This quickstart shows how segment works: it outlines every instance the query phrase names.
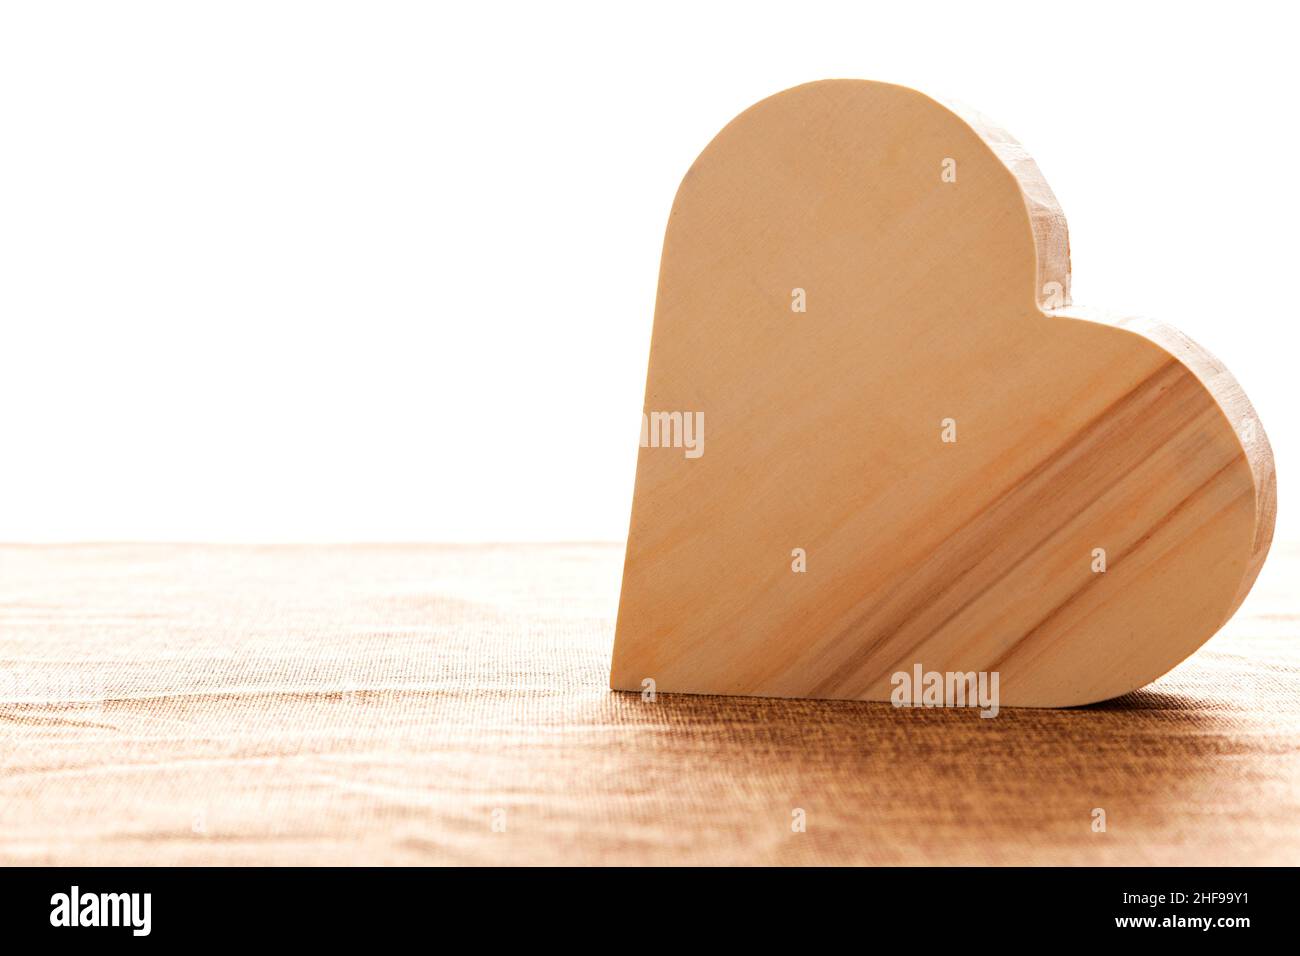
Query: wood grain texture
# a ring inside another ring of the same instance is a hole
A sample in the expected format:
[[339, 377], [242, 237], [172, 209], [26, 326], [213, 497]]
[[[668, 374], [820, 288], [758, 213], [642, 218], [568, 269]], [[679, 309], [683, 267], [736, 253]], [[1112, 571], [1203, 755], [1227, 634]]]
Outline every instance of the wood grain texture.
[[[1108, 699], [1149, 683], [1189, 655], [1227, 622], [1257, 576], [1271, 539], [1275, 502], [1272, 456], [1262, 426], [1239, 386], [1215, 359], [1169, 327], [1077, 309], [1069, 304], [1069, 251], [1064, 217], [1036, 166], [1019, 145], [983, 118], [900, 86], [840, 79], [808, 84], [764, 100], [727, 125], [688, 171], [674, 202], [663, 251], [644, 410], [703, 414], [703, 452], [691, 458], [678, 446], [640, 449], [611, 678], [615, 689], [640, 690], [648, 677], [660, 691], [885, 700], [898, 671], [998, 671], [1002, 705], [1067, 706]], [[806, 572], [791, 570], [795, 548], [806, 552]], [[1105, 572], [1094, 571], [1094, 549], [1105, 549]], [[795, 289], [803, 289], [806, 312], [793, 311]]]

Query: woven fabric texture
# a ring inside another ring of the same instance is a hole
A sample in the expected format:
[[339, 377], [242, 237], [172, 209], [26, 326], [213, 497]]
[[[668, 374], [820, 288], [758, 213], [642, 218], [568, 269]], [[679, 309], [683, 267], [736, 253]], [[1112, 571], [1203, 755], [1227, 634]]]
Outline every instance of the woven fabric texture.
[[[970, 711], [896, 710], [886, 704], [660, 695], [652, 701], [606, 688], [623, 549], [614, 545], [460, 546], [302, 546], [90, 545], [0, 547], [0, 862], [13, 864], [1293, 864], [1300, 862], [1300, 622], [1295, 611], [1300, 547], [1277, 545], [1252, 596], [1226, 629], [1165, 679], [1115, 702], [1063, 711], [1005, 709], [993, 720]], [[1094, 832], [1095, 808], [1105, 810], [1106, 832]]]

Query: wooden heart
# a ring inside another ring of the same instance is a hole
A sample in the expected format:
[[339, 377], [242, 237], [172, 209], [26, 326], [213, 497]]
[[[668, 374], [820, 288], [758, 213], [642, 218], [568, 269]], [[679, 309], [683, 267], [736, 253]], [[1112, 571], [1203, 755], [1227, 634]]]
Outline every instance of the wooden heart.
[[1170, 327], [1070, 309], [1066, 223], [1047, 185], [1022, 147], [982, 118], [893, 84], [835, 79], [801, 86], [759, 102], [725, 127], [687, 172], [673, 205], [663, 250], [635, 490], [611, 675], [614, 689], [889, 701], [901, 672], [997, 672], [1002, 705], [1067, 706], [1114, 697], [1151, 681], [1184, 659], [1223, 625], [1250, 589], [1271, 542], [1276, 494], [1271, 449], [1248, 399], [1220, 363]]

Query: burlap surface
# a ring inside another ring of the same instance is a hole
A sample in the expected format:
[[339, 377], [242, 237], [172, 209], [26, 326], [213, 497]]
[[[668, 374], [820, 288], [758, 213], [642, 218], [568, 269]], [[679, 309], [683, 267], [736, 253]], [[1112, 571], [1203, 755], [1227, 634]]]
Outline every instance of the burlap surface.
[[[889, 705], [619, 694], [606, 688], [622, 553], [615, 545], [238, 547], [175, 545], [0, 547], [0, 861], [11, 864], [982, 863], [1256, 864], [1300, 862], [1300, 628], [1295, 595], [1300, 548], [1277, 545], [1251, 598], [1224, 632], [1163, 680], [1114, 703], [1067, 711], [1005, 711], [991, 721], [967, 711], [894, 711]], [[1106, 832], [1093, 832], [1094, 807], [1106, 811]], [[795, 810], [803, 810], [806, 832], [792, 831]]]

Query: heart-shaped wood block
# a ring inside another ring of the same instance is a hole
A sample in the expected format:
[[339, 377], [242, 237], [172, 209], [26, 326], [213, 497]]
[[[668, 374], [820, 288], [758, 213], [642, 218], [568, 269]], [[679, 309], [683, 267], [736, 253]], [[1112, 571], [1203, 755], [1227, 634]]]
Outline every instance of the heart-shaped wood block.
[[1262, 427], [1240, 388], [1214, 358], [1169, 327], [1070, 309], [1068, 244], [1064, 217], [1030, 157], [1012, 139], [979, 116], [895, 85], [835, 79], [801, 86], [759, 102], [725, 127], [687, 172], [675, 200], [664, 243], [635, 490], [611, 675], [614, 689], [889, 701], [898, 673], [998, 673], [1002, 706], [1067, 706], [1111, 698], [1149, 682], [1182, 661], [1225, 623], [1253, 584], [1271, 540], [1276, 497], [1272, 458]]

